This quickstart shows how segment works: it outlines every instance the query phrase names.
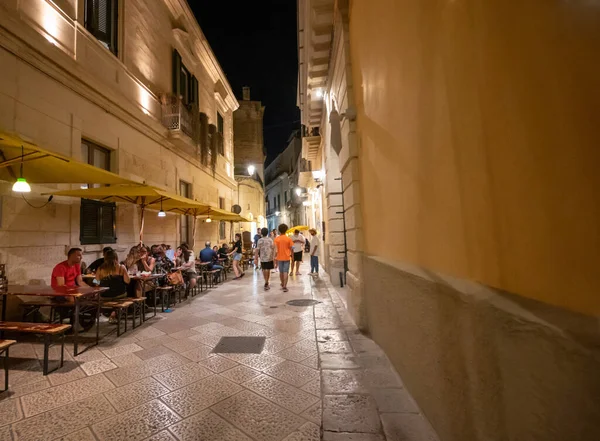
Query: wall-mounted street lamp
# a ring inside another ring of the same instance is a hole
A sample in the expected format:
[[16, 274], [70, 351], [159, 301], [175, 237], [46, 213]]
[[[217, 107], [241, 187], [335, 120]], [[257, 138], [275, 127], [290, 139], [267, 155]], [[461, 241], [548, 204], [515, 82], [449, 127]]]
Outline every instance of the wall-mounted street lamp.
[[296, 195], [299, 196], [300, 196], [302, 192], [301, 188], [297, 187], [295, 190]]
[[256, 170], [254, 165], [249, 165], [248, 168], [248, 172], [251, 177], [254, 174], [255, 170]]

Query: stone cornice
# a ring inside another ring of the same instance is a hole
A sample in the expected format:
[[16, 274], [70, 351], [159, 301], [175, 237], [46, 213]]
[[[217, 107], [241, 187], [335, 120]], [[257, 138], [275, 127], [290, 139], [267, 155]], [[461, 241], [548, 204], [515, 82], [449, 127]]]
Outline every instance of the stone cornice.
[[201, 61], [204, 67], [207, 71], [211, 79], [216, 84], [220, 79], [226, 91], [226, 96], [223, 97], [229, 108], [234, 111], [240, 106], [220, 65], [217, 60], [186, 0], [164, 0], [172, 15], [177, 19], [183, 16], [188, 26], [187, 32], [190, 34], [190, 45], [195, 49], [195, 53]]

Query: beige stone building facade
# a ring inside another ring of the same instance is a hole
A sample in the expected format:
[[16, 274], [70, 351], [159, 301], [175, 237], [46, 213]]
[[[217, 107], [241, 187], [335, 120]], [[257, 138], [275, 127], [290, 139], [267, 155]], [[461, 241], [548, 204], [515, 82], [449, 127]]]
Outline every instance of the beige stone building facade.
[[322, 211], [332, 282], [338, 277], [331, 269], [339, 219], [346, 238], [348, 306], [358, 324], [383, 348], [443, 441], [529, 440], [527, 441], [600, 440], [599, 328], [600, 303], [597, 264], [599, 260], [600, 182], [594, 168], [599, 161], [600, 139], [596, 121], [600, 72], [600, 20], [596, 5], [530, 2], [526, 5], [495, 1], [468, 3], [438, 3], [397, 0], [365, 1], [299, 0], [299, 100], [305, 132], [302, 155], [318, 173], [304, 173], [305, 184], [322, 195]]
[[[229, 210], [235, 202], [237, 185], [234, 176], [233, 115], [238, 103], [186, 0], [130, 0], [103, 2], [80, 0], [5, 0], [0, 5], [0, 130], [16, 134], [44, 148], [109, 170], [125, 178], [157, 186], [193, 199]], [[47, 205], [41, 193], [70, 187], [63, 185], [32, 185], [32, 192], [24, 197], [11, 192], [11, 183], [1, 185], [2, 218], [0, 228], [0, 261], [7, 264], [10, 283], [48, 282], [53, 265], [65, 258], [65, 250], [72, 246], [83, 246], [85, 262], [94, 260], [103, 246], [117, 247], [120, 257], [138, 240], [139, 210], [133, 205], [117, 204], [111, 240], [103, 241], [86, 236], [79, 200], [56, 198]], [[146, 216], [144, 240], [145, 244], [192, 242], [192, 223], [190, 218], [169, 214], [164, 219], [149, 211]], [[199, 222], [195, 239], [196, 245], [208, 239], [217, 242], [221, 234], [218, 222], [206, 223]], [[226, 223], [224, 236], [229, 237], [230, 224]]]

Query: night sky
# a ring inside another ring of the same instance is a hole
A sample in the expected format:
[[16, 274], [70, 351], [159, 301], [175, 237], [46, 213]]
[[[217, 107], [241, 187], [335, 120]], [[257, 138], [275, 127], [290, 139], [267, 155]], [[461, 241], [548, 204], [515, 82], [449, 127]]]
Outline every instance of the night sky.
[[190, 5], [238, 100], [242, 100], [242, 86], [251, 87], [251, 100], [261, 100], [266, 109], [264, 119], [264, 133], [267, 152], [267, 164], [275, 158], [286, 146], [286, 142], [292, 130], [300, 127], [300, 112], [296, 106], [297, 82], [297, 24], [295, 0], [267, 0], [236, 2], [197, 0], [187, 0]]

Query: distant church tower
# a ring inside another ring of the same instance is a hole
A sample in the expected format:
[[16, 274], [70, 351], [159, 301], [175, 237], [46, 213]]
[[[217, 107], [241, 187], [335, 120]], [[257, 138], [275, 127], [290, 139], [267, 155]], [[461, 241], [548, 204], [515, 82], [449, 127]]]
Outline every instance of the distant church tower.
[[233, 113], [235, 173], [237, 175], [242, 175], [247, 174], [247, 167], [254, 164], [256, 171], [264, 184], [264, 163], [266, 158], [264, 145], [263, 132], [263, 118], [265, 108], [260, 101], [252, 101], [250, 98], [250, 87], [243, 87], [243, 100], [239, 102], [240, 107]]

